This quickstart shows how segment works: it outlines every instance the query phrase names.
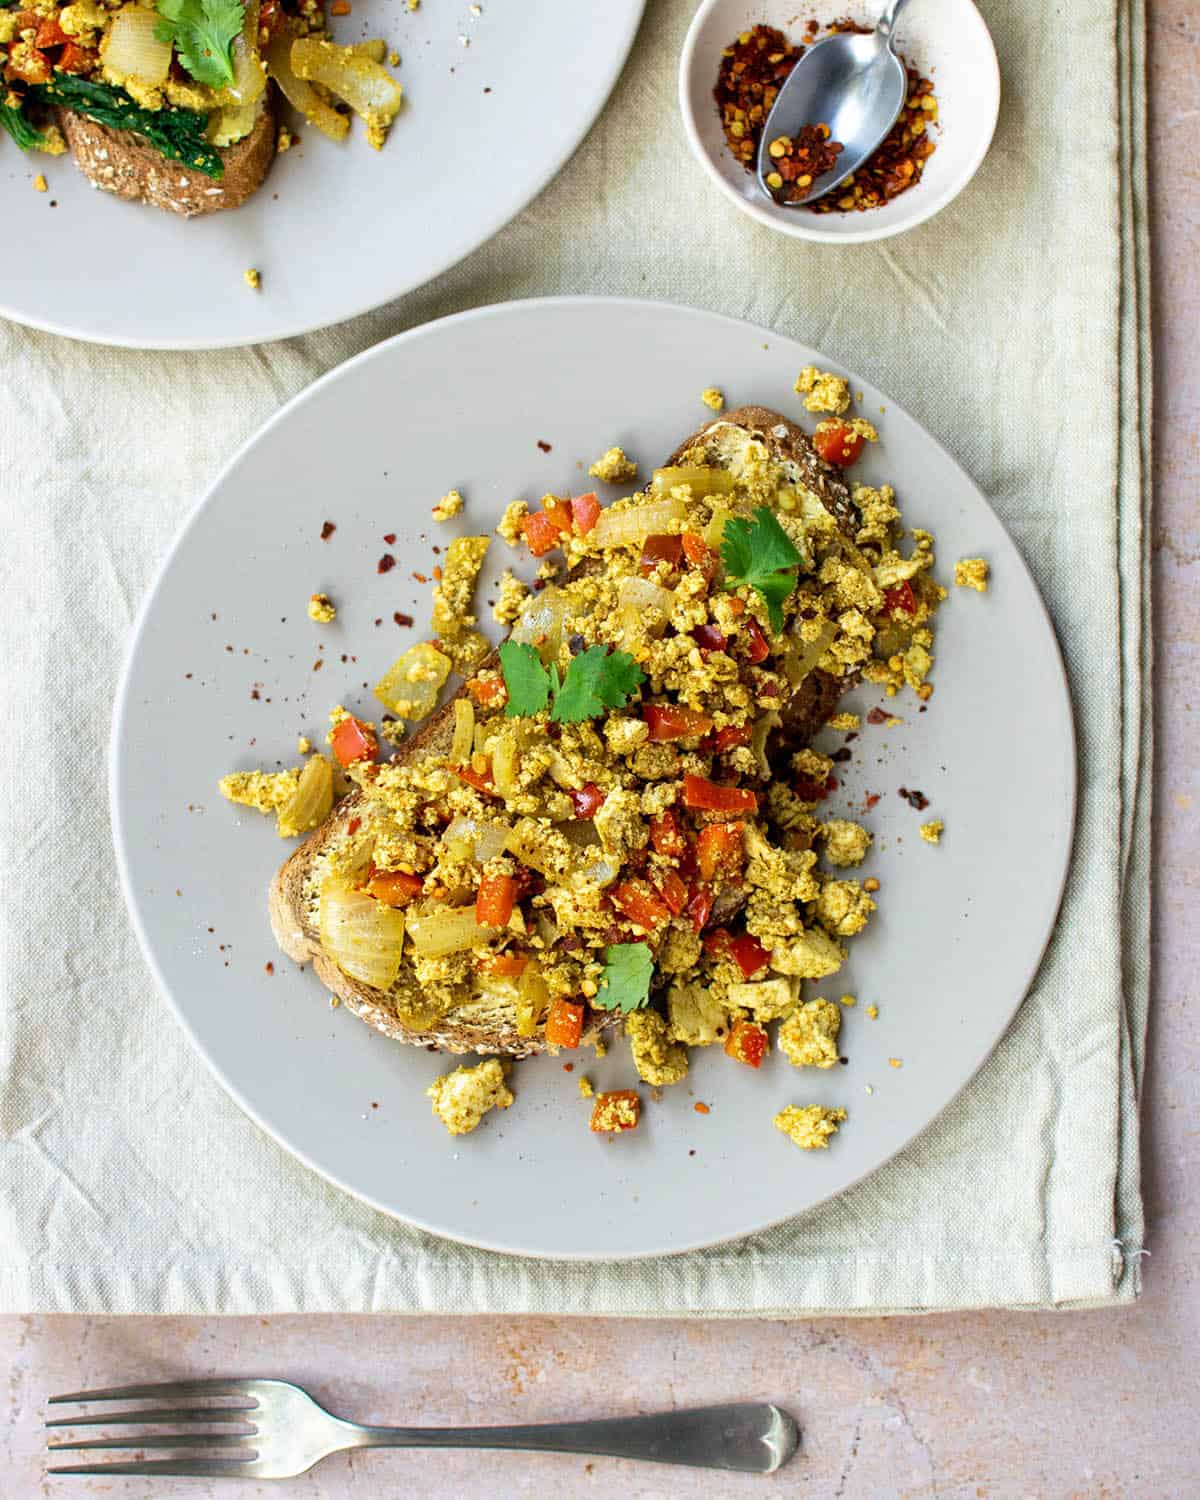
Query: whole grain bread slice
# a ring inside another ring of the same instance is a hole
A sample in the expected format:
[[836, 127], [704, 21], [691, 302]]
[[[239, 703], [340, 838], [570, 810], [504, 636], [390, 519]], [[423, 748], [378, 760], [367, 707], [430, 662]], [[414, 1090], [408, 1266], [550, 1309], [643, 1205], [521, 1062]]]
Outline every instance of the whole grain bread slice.
[[224, 171], [219, 180], [165, 157], [131, 130], [115, 130], [73, 111], [61, 108], [55, 114], [77, 165], [94, 186], [130, 201], [140, 201], [188, 218], [240, 206], [262, 185], [275, 154], [277, 133], [275, 112], [268, 95], [252, 130], [242, 140], [220, 150]]
[[[328, 846], [347, 836], [347, 824], [361, 813], [362, 793], [356, 791], [342, 801], [322, 826], [313, 832], [279, 868], [269, 888], [268, 907], [273, 933], [282, 951], [299, 964], [311, 963], [322, 984], [354, 1014], [394, 1040], [460, 1054], [474, 1052], [523, 1057], [541, 1052], [544, 1044], [541, 1038], [520, 1036], [511, 1020], [495, 1013], [479, 1018], [468, 1012], [452, 1012], [432, 1028], [417, 1030], [405, 1025], [388, 995], [348, 977], [325, 953], [313, 917], [313, 868]], [[803, 483], [820, 497], [844, 534], [853, 539], [856, 512], [847, 485], [815, 452], [805, 431], [766, 407], [738, 407], [716, 423], [710, 422], [678, 446], [666, 463], [675, 466], [710, 443], [715, 429], [724, 422], [760, 435], [772, 453], [797, 463]], [[784, 708], [786, 746], [805, 744], [827, 721], [850, 682], [813, 671]], [[414, 764], [425, 756], [448, 754], [453, 734], [454, 700], [466, 691], [465, 684], [397, 750], [395, 760]], [[584, 1041], [620, 1023], [620, 1016], [601, 1017]], [[495, 651], [482, 664], [480, 670], [499, 665]]]

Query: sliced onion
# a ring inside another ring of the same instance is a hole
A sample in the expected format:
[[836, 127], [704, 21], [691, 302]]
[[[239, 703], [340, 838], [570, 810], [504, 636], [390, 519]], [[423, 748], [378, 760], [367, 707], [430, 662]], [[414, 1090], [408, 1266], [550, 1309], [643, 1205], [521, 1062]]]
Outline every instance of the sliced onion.
[[545, 663], [557, 659], [561, 647], [564, 619], [570, 602], [562, 589], [550, 586], [538, 594], [533, 595], [524, 607], [512, 630], [511, 637], [515, 642], [533, 645]]
[[104, 65], [115, 74], [153, 86], [158, 86], [166, 82], [172, 58], [173, 43], [160, 41], [155, 34], [160, 18], [156, 11], [137, 4], [129, 4], [120, 9], [113, 18], [104, 52]]
[[492, 742], [492, 775], [497, 794], [507, 799], [516, 793], [520, 742], [519, 732], [513, 723], [502, 728]]
[[764, 778], [770, 776], [771, 770], [765, 751], [766, 742], [771, 731], [780, 726], [782, 721], [778, 712], [771, 710], [756, 720], [752, 728], [750, 747], [756, 759], [759, 772]]
[[259, 20], [259, 0], [245, 0], [242, 32], [234, 39], [231, 50], [233, 79], [223, 92], [223, 101], [245, 107], [260, 100], [267, 87], [267, 72], [258, 48]]
[[659, 609], [669, 619], [675, 603], [675, 595], [673, 591], [662, 587], [648, 579], [634, 576], [623, 578], [618, 587], [618, 602], [621, 607], [642, 611], [649, 608]]
[[689, 486], [694, 498], [702, 498], [710, 495], [731, 493], [735, 487], [735, 479], [730, 471], [718, 468], [691, 466], [661, 468], [654, 471], [651, 488], [655, 494], [668, 494], [672, 488], [685, 484]]
[[291, 63], [295, 74], [304, 80], [321, 84], [347, 103], [364, 120], [372, 118], [389, 122], [399, 110], [402, 94], [400, 86], [381, 65], [351, 48], [314, 38], [299, 38], [292, 44]]
[[376, 38], [350, 44], [349, 50], [354, 53], [365, 57], [377, 64], [383, 64], [387, 56], [388, 50], [386, 42], [380, 38]]
[[474, 904], [460, 907], [440, 907], [421, 913], [409, 912], [406, 924], [409, 937], [415, 950], [423, 957], [440, 957], [481, 946], [501, 929], [479, 924], [476, 920]]
[[466, 695], [461, 695], [454, 701], [454, 729], [450, 752], [450, 760], [453, 765], [465, 764], [469, 759], [473, 750], [475, 727], [475, 715], [472, 703]]
[[387, 671], [374, 688], [374, 695], [401, 719], [417, 720], [427, 717], [435, 708], [440, 690], [450, 674], [451, 660], [428, 643], [422, 642], [409, 649]]
[[503, 853], [512, 830], [508, 824], [497, 822], [481, 822], [463, 815], [452, 820], [443, 833], [443, 842], [449, 847], [464, 845], [467, 850], [467, 856], [481, 865]]
[[210, 143], [220, 148], [229, 146], [245, 138], [254, 128], [262, 111], [261, 100], [256, 100], [246, 105], [232, 105], [219, 107], [210, 114], [205, 136]]
[[404, 912], [384, 905], [360, 890], [355, 890], [339, 880], [328, 880], [320, 887], [319, 928], [322, 948], [349, 977], [383, 991], [390, 987], [398, 975], [403, 951], [405, 924]]
[[304, 766], [292, 798], [278, 810], [278, 831], [282, 837], [292, 837], [317, 827], [329, 815], [333, 800], [333, 767], [324, 755], [316, 754]]
[[549, 990], [536, 964], [531, 961], [522, 973], [518, 983], [518, 995], [516, 1009], [518, 1035], [531, 1036], [535, 1034], [538, 1025], [548, 1010], [550, 1002]]
[[649, 535], [670, 534], [674, 522], [683, 521], [686, 517], [686, 504], [680, 499], [669, 497], [636, 504], [625, 510], [605, 509], [590, 534], [596, 544], [604, 548], [628, 545], [640, 545]]
[[732, 516], [732, 512], [725, 506], [719, 504], [713, 507], [713, 512], [709, 522], [702, 532], [703, 541], [713, 550], [720, 552], [725, 526]]
[[267, 72], [277, 83], [289, 103], [303, 115], [305, 120], [332, 140], [343, 140], [349, 132], [349, 118], [334, 109], [316, 93], [311, 84], [296, 75], [291, 65], [291, 49], [294, 37], [284, 29], [275, 35], [266, 52]]
[[789, 647], [783, 656], [781, 664], [783, 672], [793, 690], [810, 674], [836, 637], [837, 627], [833, 622], [827, 622], [813, 642], [798, 649]]

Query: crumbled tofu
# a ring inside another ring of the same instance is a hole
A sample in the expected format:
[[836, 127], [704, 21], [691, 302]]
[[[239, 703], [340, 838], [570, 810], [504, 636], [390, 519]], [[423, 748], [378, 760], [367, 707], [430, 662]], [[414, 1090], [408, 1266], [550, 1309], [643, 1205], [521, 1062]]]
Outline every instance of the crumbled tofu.
[[462, 511], [464, 504], [464, 498], [458, 490], [452, 488], [432, 509], [432, 516], [435, 522], [442, 522], [448, 520], [457, 515]]
[[844, 1007], [851, 1008], [857, 1004], [857, 997], [852, 994], [843, 994], [839, 999], [839, 1004]]
[[620, 446], [613, 446], [606, 451], [602, 457], [589, 467], [589, 476], [606, 483], [617, 484], [632, 482], [637, 476], [637, 463], [629, 459]]
[[301, 774], [298, 768], [274, 772], [252, 771], [230, 773], [218, 781], [218, 789], [227, 800], [263, 813], [275, 812], [286, 804], [294, 795]]
[[990, 565], [982, 558], [963, 558], [955, 562], [955, 586], [970, 588], [982, 593], [987, 591]]
[[529, 586], [514, 576], [510, 568], [505, 570], [500, 581], [496, 601], [492, 609], [493, 617], [499, 625], [511, 627], [520, 616], [525, 605], [531, 594]]
[[486, 638], [474, 628], [478, 619], [472, 611], [473, 598], [479, 573], [483, 565], [490, 542], [487, 536], [466, 536], [455, 539], [447, 548], [442, 576], [434, 588], [431, 624], [454, 667], [464, 675], [470, 675], [488, 654], [490, 646]]
[[433, 1110], [451, 1135], [467, 1134], [476, 1129], [491, 1109], [508, 1109], [515, 1097], [506, 1085], [504, 1067], [498, 1058], [489, 1058], [473, 1067], [461, 1066], [435, 1080], [425, 1093], [433, 1100]]
[[517, 547], [523, 539], [523, 530], [522, 523], [529, 513], [528, 504], [522, 500], [514, 500], [506, 508], [496, 529], [497, 534], [511, 547]]
[[310, 598], [307, 608], [308, 617], [316, 623], [331, 623], [336, 617], [336, 608], [326, 593], [314, 593]]
[[840, 867], [857, 866], [864, 859], [872, 841], [872, 835], [861, 825], [845, 819], [834, 819], [821, 825], [821, 833], [825, 842], [825, 856], [831, 864]]
[[763, 1024], [779, 1019], [787, 1014], [796, 1002], [799, 991], [799, 981], [777, 976], [762, 981], [735, 983], [729, 986], [725, 998], [728, 1005], [751, 1012], [756, 1022]]
[[580, 1097], [584, 1099], [590, 1099], [594, 1097], [595, 1091], [593, 1084], [586, 1075], [581, 1075], [578, 1080], [578, 1089]]
[[800, 1004], [781, 1025], [778, 1034], [778, 1044], [794, 1067], [810, 1066], [826, 1069], [836, 1065], [839, 1056], [837, 1042], [841, 1024], [841, 1012], [836, 1004], [821, 997]]
[[312, 749], [312, 742], [306, 735], [300, 735], [297, 740], [297, 754], [306, 755], [310, 753]]
[[859, 730], [861, 726], [860, 716], [851, 712], [839, 712], [828, 721], [828, 727], [839, 732], [850, 732]]
[[920, 836], [925, 842], [935, 845], [939, 843], [944, 829], [944, 822], [940, 820], [932, 820], [920, 826]]
[[40, 173], [33, 178], [33, 186], [35, 190], [40, 193], [44, 193], [48, 191], [48, 184], [44, 175]]
[[852, 881], [828, 880], [822, 885], [816, 908], [818, 918], [822, 925], [832, 936], [846, 938], [854, 935], [866, 926], [871, 913], [876, 909], [876, 904], [858, 883]]
[[672, 1039], [688, 1046], [705, 1046], [724, 1041], [729, 1032], [729, 1016], [724, 1004], [705, 986], [698, 984], [673, 985], [668, 994], [669, 1033]]
[[243, 273], [243, 279], [246, 285], [252, 289], [257, 290], [261, 288], [261, 274], [257, 268], [252, 267], [246, 269]]
[[802, 978], [821, 979], [836, 974], [845, 960], [845, 952], [828, 933], [815, 926], [778, 941], [772, 950], [771, 967], [778, 973], [796, 975]]
[[605, 741], [610, 751], [619, 755], [629, 755], [649, 740], [649, 726], [641, 717], [614, 714], [609, 715], [604, 722], [603, 729]]
[[640, 1009], [626, 1016], [625, 1030], [631, 1046], [633, 1061], [639, 1076], [644, 1082], [656, 1086], [667, 1086], [681, 1081], [688, 1073], [688, 1057], [684, 1046], [670, 1040], [666, 1021], [658, 1012], [650, 1009]]
[[276, 147], [277, 153], [282, 154], [291, 149], [295, 139], [292, 133], [285, 124], [281, 124], [278, 130]]
[[810, 412], [839, 415], [847, 411], [851, 403], [851, 393], [846, 379], [808, 365], [800, 373], [794, 385], [795, 392], [806, 396], [803, 407]]
[[723, 393], [715, 387], [708, 387], [701, 392], [701, 402], [715, 412], [723, 410], [725, 403]]
[[594, 815], [593, 826], [607, 857], [617, 863], [623, 863], [631, 853], [646, 846], [648, 838], [648, 827], [641, 814], [640, 797], [636, 791], [614, 788]]
[[776, 1115], [773, 1122], [776, 1128], [785, 1134], [802, 1150], [826, 1149], [832, 1136], [837, 1133], [839, 1126], [847, 1118], [845, 1109], [813, 1105], [805, 1107], [788, 1106]]
[[596, 1133], [617, 1133], [636, 1128], [639, 1120], [640, 1110], [640, 1098], [634, 1091], [617, 1091], [601, 1094], [596, 1097], [589, 1128]]
[[866, 1008], [866, 1013], [869, 1018], [873, 1020], [878, 1018], [879, 1012], [877, 1005], [873, 1004], [869, 1004]]

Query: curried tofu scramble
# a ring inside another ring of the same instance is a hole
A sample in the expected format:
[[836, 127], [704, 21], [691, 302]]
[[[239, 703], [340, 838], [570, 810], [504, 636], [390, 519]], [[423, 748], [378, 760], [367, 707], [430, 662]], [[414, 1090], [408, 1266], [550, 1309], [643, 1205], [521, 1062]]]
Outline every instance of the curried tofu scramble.
[[[512, 502], [497, 532], [541, 563], [534, 589], [506, 573], [499, 600], [514, 628], [497, 652], [481, 636], [471, 603], [489, 538], [463, 536], [448, 547], [432, 604], [436, 637], [406, 650], [374, 689], [388, 713], [381, 730], [339, 707], [331, 714], [330, 755], [315, 754], [301, 770], [233, 773], [220, 783], [227, 798], [275, 814], [285, 835], [318, 827], [334, 807], [338, 777], [354, 799], [352, 820], [314, 856], [311, 884], [323, 951], [346, 975], [378, 992], [417, 1038], [483, 1016], [502, 1040], [480, 1052], [572, 1051], [622, 1025], [636, 1078], [656, 1090], [686, 1079], [691, 1048], [720, 1045], [733, 1063], [758, 1069], [773, 1049], [799, 1071], [838, 1063], [842, 1007], [814, 991], [841, 970], [848, 942], [870, 921], [880, 883], [851, 878], [870, 848], [870, 833], [850, 818], [822, 816], [836, 764], [808, 743], [824, 723], [858, 724], [836, 707], [843, 691], [860, 680], [929, 697], [934, 612], [946, 593], [932, 577], [933, 536], [903, 529], [894, 491], [845, 482], [843, 474], [869, 438], [850, 422], [814, 449], [782, 425], [765, 432], [741, 426], [732, 415], [713, 420], [672, 467], [656, 470], [647, 486], [604, 508], [594, 494]], [[453, 1133], [465, 1133], [512, 1097], [496, 1059], [450, 1073], [430, 1089], [435, 1111]], [[813, 1105], [788, 1107], [774, 1122], [802, 1149], [825, 1148], [845, 1113]], [[403, 752], [405, 725], [428, 719], [453, 671], [465, 678], [438, 739], [411, 758]], [[607, 1135], [637, 1128], [642, 1098], [630, 1089], [595, 1096], [590, 1128]], [[380, 731], [402, 749], [390, 763], [377, 760]], [[813, 376], [809, 391], [834, 389]]]

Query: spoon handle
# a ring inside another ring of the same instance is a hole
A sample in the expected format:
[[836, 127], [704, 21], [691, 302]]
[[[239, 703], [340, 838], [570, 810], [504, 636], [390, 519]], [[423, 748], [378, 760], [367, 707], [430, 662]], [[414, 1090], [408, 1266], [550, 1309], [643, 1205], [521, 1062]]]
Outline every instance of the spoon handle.
[[891, 45], [893, 37], [894, 26], [909, 0], [888, 0], [877, 23], [876, 30]]

